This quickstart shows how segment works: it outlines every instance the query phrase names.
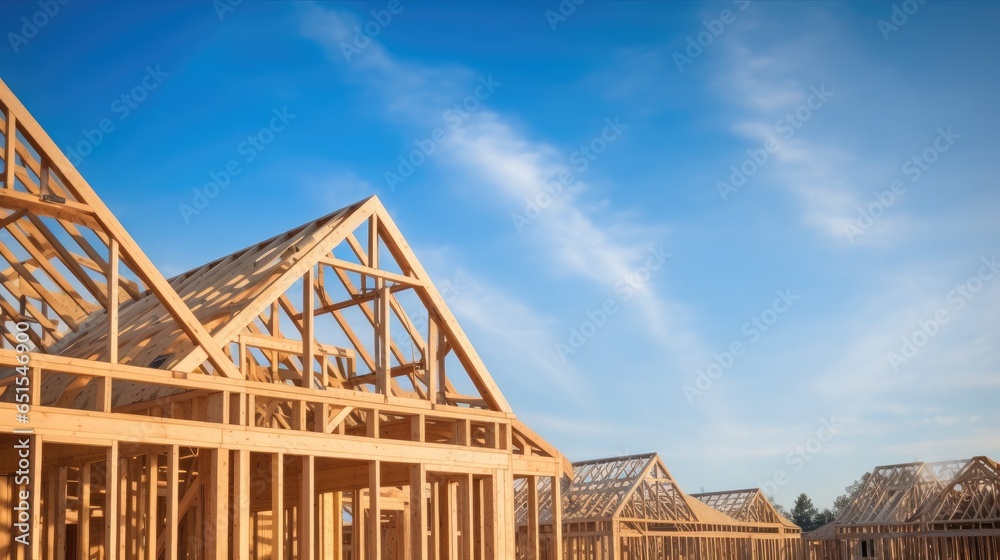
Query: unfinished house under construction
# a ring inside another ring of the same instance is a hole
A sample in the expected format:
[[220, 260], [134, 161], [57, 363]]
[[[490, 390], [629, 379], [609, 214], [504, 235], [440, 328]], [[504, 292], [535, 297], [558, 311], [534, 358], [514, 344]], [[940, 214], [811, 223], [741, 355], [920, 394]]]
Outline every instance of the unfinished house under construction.
[[[515, 482], [552, 489], [545, 499], [559, 503], [561, 484], [551, 484], [570, 470], [560, 454], [519, 422], [458, 323], [379, 200], [371, 198], [170, 279], [162, 275], [6, 85], [0, 82], [3, 173], [0, 194], [0, 299], [3, 320], [0, 377], [0, 558], [59, 560], [286, 559], [509, 559], [515, 556]], [[556, 509], [553, 554], [560, 558], [560, 512]]]
[[[540, 479], [534, 489], [523, 480], [517, 483], [518, 558], [534, 558], [520, 551], [541, 549], [540, 560], [651, 560], [674, 559], [735, 560], [799, 560], [804, 558], [800, 528], [778, 514], [758, 490], [700, 495], [701, 499], [685, 494], [679, 487], [658, 455], [650, 453], [573, 463], [574, 476], [558, 494], [548, 490], [549, 479]], [[551, 496], [562, 494], [562, 557], [557, 552], [558, 532], [554, 530]], [[541, 527], [541, 533], [534, 532], [536, 525]]]
[[692, 494], [691, 496], [734, 519], [746, 525], [754, 559], [776, 559], [797, 560], [804, 557], [800, 527], [780, 514], [759, 488], [750, 489]]
[[810, 560], [901, 559], [930, 560], [988, 560], [1000, 557], [1000, 464], [986, 457], [976, 457], [970, 460], [925, 463], [921, 462], [876, 467], [861, 489], [836, 520], [806, 535]]

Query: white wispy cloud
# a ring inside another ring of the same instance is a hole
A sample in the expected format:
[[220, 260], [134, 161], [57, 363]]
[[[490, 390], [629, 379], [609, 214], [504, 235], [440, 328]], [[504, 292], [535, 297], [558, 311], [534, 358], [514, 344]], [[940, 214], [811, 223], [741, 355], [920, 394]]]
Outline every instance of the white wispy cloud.
[[[561, 275], [568, 273], [606, 288], [611, 296], [617, 284], [640, 266], [649, 248], [663, 244], [666, 233], [661, 227], [637, 223], [628, 213], [609, 210], [607, 201], [583, 202], [593, 195], [585, 181], [576, 181], [562, 190], [526, 228], [531, 248], [543, 255], [541, 262], [551, 263], [551, 272]], [[437, 160], [489, 189], [490, 195], [504, 202], [511, 212], [521, 212], [526, 203], [545, 191], [561, 174], [574, 172], [567, 164], [568, 156], [544, 141], [535, 139], [514, 124], [515, 120], [483, 107], [469, 114], [441, 145]], [[430, 66], [400, 59], [375, 40], [350, 57], [351, 75], [377, 91], [394, 117], [409, 126], [434, 127], [442, 125], [442, 115], [454, 102], [468, 96], [479, 83], [474, 71], [458, 66]], [[707, 354], [698, 334], [684, 322], [691, 313], [681, 303], [664, 297], [647, 284], [636, 286], [634, 300], [645, 318], [645, 330], [688, 371]], [[302, 33], [326, 47], [331, 60], [346, 64], [343, 45], [353, 39], [357, 19], [350, 13], [311, 6], [302, 17]], [[604, 206], [600, 220], [595, 217], [590, 206]]]
[[[832, 455], [842, 453], [866, 462], [857, 449], [900, 442], [885, 453], [909, 453], [922, 458], [981, 453], [995, 444], [995, 433], [980, 440], [960, 436], [946, 444], [933, 429], [962, 433], [963, 402], [982, 391], [995, 391], [998, 367], [994, 331], [1000, 290], [988, 285], [961, 313], [950, 308], [952, 319], [907, 365], [895, 371], [886, 355], [895, 350], [941, 307], [948, 307], [946, 292], [957, 282], [965, 282], [979, 257], [967, 250], [968, 240], [958, 233], [969, 226], [909, 204], [925, 187], [925, 182], [908, 188], [907, 199], [879, 215], [852, 248], [845, 227], [855, 225], [859, 210], [876, 201], [872, 190], [888, 190], [891, 180], [900, 178], [907, 151], [915, 149], [911, 135], [901, 131], [882, 149], [856, 149], [849, 131], [875, 128], [871, 109], [852, 114], [853, 107], [866, 106], [856, 93], [866, 80], [882, 74], [846, 49], [836, 58], [825, 54], [845, 40], [835, 32], [810, 41], [758, 33], [760, 28], [734, 29], [712, 86], [733, 114], [729, 131], [746, 142], [746, 148], [757, 148], [773, 137], [781, 146], [751, 180], [773, 190], [771, 194], [791, 199], [797, 220], [817, 235], [816, 251], [838, 266], [869, 279], [869, 288], [855, 292], [839, 309], [830, 309], [822, 321], [814, 320], [800, 326], [809, 334], [802, 342], [794, 332], [775, 335], [785, 339], [778, 369], [801, 371], [788, 391], [805, 397], [814, 409], [827, 410], [850, 420], [842, 444], [825, 450]], [[748, 412], [736, 402], [713, 395], [702, 405], [715, 412], [703, 432], [727, 437]], [[779, 122], [807, 102], [814, 88], [825, 86], [834, 93], [826, 106], [806, 112], [809, 116], [789, 138], [782, 137]], [[799, 423], [800, 408], [791, 407], [781, 415], [790, 423]], [[905, 401], [906, 412], [886, 419], [885, 412]], [[925, 250], [930, 243], [954, 248], [943, 255]], [[939, 410], [924, 410], [911, 403], [939, 402]], [[980, 214], [973, 204], [963, 207], [966, 217]], [[885, 250], [883, 260], [868, 261], [865, 256]], [[897, 91], [880, 91], [890, 106]], [[927, 131], [935, 130], [934, 120], [920, 121]], [[962, 174], [944, 180], [964, 185]], [[853, 445], [874, 435], [863, 446]], [[759, 434], [753, 441], [770, 441]], [[723, 410], [736, 404], [735, 413]]]
[[[970, 388], [996, 388], [994, 338], [982, 335], [995, 326], [993, 296], [983, 296], [948, 333], [935, 340], [903, 374], [893, 372], [885, 357], [921, 318], [941, 304], [943, 279], [952, 277], [954, 262], [903, 258], [905, 265], [883, 261], [864, 271], [876, 285], [841, 302], [850, 308], [833, 310], [825, 317], [799, 325], [810, 332], [774, 333], [777, 368], [752, 372], [756, 383], [767, 384], [776, 379], [794, 379], [784, 390], [801, 392], [802, 398], [786, 405], [782, 389], [753, 400], [723, 384], [699, 404], [703, 421], [688, 433], [670, 435], [682, 458], [685, 444], [695, 450], [687, 459], [778, 459], [815, 427], [819, 413], [828, 411], [850, 420], [844, 438], [824, 447], [824, 454], [849, 456], [870, 469], [871, 456], [859, 456], [860, 435], [897, 436], [900, 425], [953, 430], [960, 404], [955, 396]], [[812, 71], [845, 39], [833, 31], [818, 39], [800, 42], [790, 37], [765, 40], [734, 28], [715, 51], [723, 61], [713, 85], [725, 100], [729, 131], [756, 149], [773, 137], [782, 146], [752, 180], [793, 201], [797, 219], [818, 237], [817, 249], [845, 268], [857, 267], [845, 229], [872, 200], [872, 189], [885, 189], [899, 174], [899, 150], [875, 152], [855, 149], [844, 129], [872, 127], [871, 114], [830, 127], [850, 111], [836, 105], [858, 103], [854, 74]], [[524, 241], [553, 276], [571, 276], [613, 293], [615, 284], [639, 265], [649, 245], [669, 244], [669, 229], [644, 223], [601, 198], [587, 181], [577, 181], [557, 195], [525, 229]], [[386, 118], [422, 137], [443, 124], [443, 112], [478, 86], [477, 72], [460, 66], [409, 61], [374, 40], [346, 63], [341, 43], [352, 40], [356, 21], [350, 13], [312, 6], [303, 11], [301, 32], [325, 47], [331, 60], [351, 69], [347, 74], [384, 104]], [[434, 165], [444, 166], [514, 213], [569, 168], [567, 155], [516, 119], [482, 105], [449, 134], [434, 156]], [[578, 385], [588, 372], [566, 367], [553, 357], [559, 323], [487, 281], [481, 275], [467, 296], [452, 303], [461, 320], [503, 346], [586, 409], [594, 403], [592, 388]], [[705, 366], [706, 345], [692, 325], [694, 310], [648, 284], [632, 300], [643, 312], [641, 329], [655, 340], [657, 349], [641, 355], [646, 360], [662, 347], [685, 373]], [[873, 249], [912, 247], [914, 236], [940, 225], [899, 204], [878, 218], [855, 243]], [[833, 95], [789, 136], [777, 121], [804, 104], [824, 85]], [[895, 402], [927, 402], [950, 383], [949, 400], [937, 411], [910, 411], [900, 418], [884, 418]], [[575, 432], [554, 413], [534, 419], [571, 440]], [[928, 452], [935, 436], [916, 433], [901, 451]], [[753, 417], [761, 400], [775, 407], [773, 424]], [[619, 100], [633, 93], [629, 76], [610, 85]], [[662, 434], [644, 433], [632, 427], [630, 441], [664, 442]], [[647, 63], [658, 59], [654, 52], [631, 69], [639, 76], [652, 76]], [[643, 102], [661, 102], [666, 94], [660, 88], [640, 93]], [[949, 450], [958, 451], [976, 442], [957, 441]], [[861, 64], [845, 55], [841, 65]]]
[[518, 379], [528, 386], [535, 381], [534, 374], [541, 373], [562, 393], [578, 404], [586, 404], [589, 397], [586, 393], [585, 385], [580, 382], [582, 378], [572, 365], [562, 363], [555, 352], [556, 342], [553, 335], [556, 321], [542, 317], [531, 307], [464, 269], [457, 269], [455, 278], [460, 278], [465, 291], [450, 303], [450, 307], [463, 322], [490, 336], [492, 341], [489, 345], [505, 349], [519, 360], [534, 364], [530, 375], [523, 377], [528, 371], [505, 371], [505, 377]]
[[[790, 46], [768, 47], [766, 54], [761, 54], [742, 43], [729, 51], [728, 70], [720, 80], [727, 99], [743, 110], [742, 115], [731, 128], [734, 133], [748, 140], [750, 149], [758, 149], [767, 142], [776, 142], [778, 147], [761, 166], [760, 176], [749, 179], [757, 182], [763, 177], [781, 186], [794, 196], [800, 206], [802, 221], [828, 237], [846, 241], [845, 231], [861, 201], [857, 194], [859, 188], [848, 170], [853, 164], [853, 155], [836, 146], [826, 145], [808, 135], [808, 127], [817, 125], [809, 121], [823, 119], [823, 106], [827, 103], [835, 103], [838, 93], [836, 85], [823, 83], [809, 84], [799, 80], [792, 61], [805, 62], [802, 55], [793, 51]], [[829, 89], [830, 97], [821, 103], [811, 88]], [[802, 119], [794, 114], [799, 107], [806, 107], [798, 114], [808, 116]], [[812, 109], [806, 104], [814, 95]]]

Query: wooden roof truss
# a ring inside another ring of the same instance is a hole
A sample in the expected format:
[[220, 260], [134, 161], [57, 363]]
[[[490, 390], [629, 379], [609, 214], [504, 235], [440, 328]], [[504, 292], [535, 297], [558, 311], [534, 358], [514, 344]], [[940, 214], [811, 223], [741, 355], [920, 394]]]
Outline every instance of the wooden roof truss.
[[906, 522], [928, 498], [941, 490], [942, 483], [935, 473], [935, 469], [922, 462], [905, 464], [884, 466], [875, 469], [862, 489], [841, 515], [839, 521], [843, 523], [856, 524], [886, 524]]
[[979, 456], [972, 459], [954, 476], [935, 498], [929, 501], [915, 517], [921, 521], [928, 523], [961, 522], [976, 522], [995, 523], [1000, 522], [1000, 464], [986, 457]]
[[[866, 483], [837, 520], [838, 525], [860, 525], [897, 524], [914, 522], [928, 515], [929, 508], [940, 508], [938, 504], [952, 494], [959, 476], [976, 476], [970, 473], [989, 472], [990, 459], [978, 458], [971, 460], [957, 460], [928, 463], [920, 462], [877, 467], [869, 477]], [[977, 485], [971, 484], [969, 490], [975, 489]], [[965, 494], [966, 499], [971, 499], [971, 494]]]
[[739, 521], [751, 523], [774, 524], [786, 525], [791, 523], [777, 512], [758, 487], [750, 489], [691, 494], [691, 496]]
[[[215, 393], [199, 382], [145, 383], [134, 379], [85, 374], [97, 363], [163, 370], [178, 378], [193, 375], [304, 388], [350, 399], [356, 394], [417, 401], [425, 404], [495, 412], [513, 422], [506, 432], [449, 421], [427, 420], [427, 441], [478, 441], [484, 445], [509, 446], [515, 454], [559, 459], [568, 473], [569, 465], [558, 451], [513, 417], [512, 410], [457, 321], [381, 202], [375, 196], [167, 280], [163, 277], [88, 184], [9, 89], [0, 81], [0, 239], [0, 311], [8, 319], [0, 327], [0, 348], [15, 349], [14, 321], [28, 321], [31, 351], [69, 360], [65, 373], [49, 368], [41, 378], [39, 404], [85, 410], [102, 410], [194, 419], [199, 400]], [[259, 397], [254, 402], [255, 425], [282, 428], [296, 426], [302, 411], [286, 397]], [[367, 429], [371, 410], [332, 406], [326, 427], [309, 427], [321, 431]], [[410, 418], [382, 414], [381, 429], [403, 431]], [[0, 370], [0, 385], [11, 385], [13, 367]], [[11, 401], [15, 394], [7, 389], [1, 399]], [[218, 391], [234, 391], [225, 384]]]
[[[693, 522], [697, 520], [684, 498], [683, 494], [658, 456], [653, 453], [573, 463], [573, 477], [571, 481], [563, 480], [563, 520], [570, 521], [620, 519], [638, 519], [654, 521]], [[538, 487], [540, 518], [543, 522], [551, 519], [551, 502], [550, 481], [540, 478]], [[526, 509], [528, 484], [526, 479], [520, 479], [515, 485], [518, 523], [526, 522]]]
[[[288, 542], [311, 558], [320, 507], [312, 498], [324, 494], [332, 500], [323, 523], [343, 526], [342, 491], [354, 492], [346, 510], [350, 516], [364, 504], [370, 521], [408, 501], [423, 516], [411, 516], [408, 543], [438, 547], [461, 526], [463, 556], [472, 557], [474, 545], [500, 559], [515, 549], [509, 530], [515, 476], [554, 482], [570, 470], [563, 455], [517, 419], [471, 343], [381, 202], [374, 196], [169, 279], [162, 276], [102, 201], [8, 88], [0, 81], [0, 407], [5, 409], [2, 439], [10, 443], [30, 432], [32, 470], [28, 482], [12, 482], [21, 459], [11, 444], [0, 458], [6, 478], [0, 493], [8, 497], [18, 486], [30, 486], [34, 545], [28, 555], [54, 557], [72, 548], [65, 528], [79, 524], [78, 557], [98, 544], [88, 519], [102, 515], [101, 555], [108, 558], [128, 548], [134, 557], [178, 557], [179, 546], [192, 543], [199, 557], [222, 558], [230, 551], [226, 531], [232, 528], [232, 555], [247, 558], [250, 546], [268, 546], [276, 558]], [[366, 523], [371, 550], [380, 550], [381, 523]], [[271, 528], [260, 533], [252, 516], [268, 512]], [[289, 505], [296, 506], [295, 524], [282, 521]], [[0, 524], [11, 532], [13, 516], [0, 513]], [[324, 530], [324, 546], [341, 541]], [[549, 513], [560, 528], [560, 509]], [[28, 405], [32, 415], [13, 413]]]
[[[78, 172], [8, 88], [0, 80], [0, 134], [3, 144], [0, 153], [4, 166], [0, 202], [0, 309], [7, 318], [32, 324], [27, 334], [35, 351], [59, 354], [66, 339], [95, 327], [91, 321], [96, 314], [109, 315], [108, 327], [95, 335], [104, 342], [94, 359], [117, 363], [122, 342], [119, 338], [120, 308], [141, 299], [156, 300], [162, 317], [170, 316], [182, 326], [183, 336], [193, 345], [203, 346], [208, 363], [204, 368], [228, 376], [237, 376], [236, 369], [214, 345], [208, 332], [193, 317], [177, 295]], [[4, 344], [16, 346], [10, 324], [1, 329]]]

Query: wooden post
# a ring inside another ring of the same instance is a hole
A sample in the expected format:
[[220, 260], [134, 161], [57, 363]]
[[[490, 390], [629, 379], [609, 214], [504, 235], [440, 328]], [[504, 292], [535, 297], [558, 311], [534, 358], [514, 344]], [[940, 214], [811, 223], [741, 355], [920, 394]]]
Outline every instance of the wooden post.
[[128, 499], [131, 497], [130, 486], [135, 480], [130, 471], [131, 458], [128, 453], [124, 456], [119, 452], [119, 467], [120, 483], [118, 491], [119, 504], [117, 512], [119, 521], [118, 526], [118, 546], [119, 558], [125, 558], [127, 553], [130, 542], [129, 537], [129, 525], [133, 518], [131, 514], [134, 510], [129, 508], [130, 504]]
[[421, 414], [416, 414], [411, 417], [411, 433], [410, 440], [414, 442], [423, 442], [425, 438], [425, 417]]
[[327, 427], [332, 417], [331, 411], [331, 406], [325, 402], [320, 402], [314, 404], [314, 432], [327, 433]]
[[78, 513], [77, 556], [78, 559], [86, 560], [90, 558], [90, 540], [91, 504], [92, 463], [87, 462], [83, 464], [80, 470], [80, 477], [78, 497], [79, 501]]
[[[487, 546], [487, 539], [486, 518], [484, 494], [486, 486], [484, 478], [473, 478], [473, 495], [475, 533], [474, 538], [475, 556], [476, 560], [486, 560]], [[562, 560], [564, 559], [558, 558], [552, 560]]]
[[293, 430], [305, 431], [307, 428], [308, 404], [305, 400], [299, 399], [292, 402], [292, 419], [291, 426]]
[[13, 482], [17, 477], [9, 478], [0, 478], [0, 550], [5, 550], [9, 552], [8, 557], [12, 560], [21, 560], [19, 552], [24, 546], [15, 546], [14, 538], [17, 534], [17, 528], [13, 526], [16, 521], [12, 510], [15, 503], [14, 496], [18, 495], [18, 485]]
[[340, 491], [322, 493], [319, 500], [320, 508], [319, 523], [321, 530], [320, 534], [321, 546], [318, 552], [319, 556], [322, 560], [340, 560], [344, 558], [342, 549], [343, 535], [343, 499]]
[[252, 394], [247, 394], [246, 397], [247, 401], [246, 410], [247, 419], [245, 425], [249, 427], [253, 427], [257, 425], [256, 412], [257, 408], [256, 404], [256, 395]]
[[461, 550], [461, 556], [462, 560], [473, 560], [474, 542], [474, 481], [473, 476], [470, 472], [459, 484], [459, 490], [461, 517], [462, 543]]
[[68, 483], [68, 466], [61, 466], [56, 468], [57, 475], [54, 481], [54, 489], [56, 493], [56, 500], [54, 506], [55, 515], [50, 528], [54, 533], [53, 539], [55, 550], [54, 560], [65, 560], [66, 554], [66, 523], [68, 499], [67, 493]]
[[461, 418], [455, 420], [454, 435], [455, 444], [466, 446], [471, 445], [471, 424], [468, 419]]
[[498, 523], [497, 490], [497, 471], [493, 471], [491, 475], [486, 477], [483, 481], [483, 509], [485, 513], [483, 544], [485, 560], [499, 560], [499, 551], [503, 549], [499, 547], [499, 540], [497, 534]]
[[43, 476], [43, 490], [46, 495], [43, 501], [44, 512], [43, 514], [45, 522], [43, 525], [44, 533], [38, 533], [36, 538], [45, 540], [45, 544], [43, 556], [46, 560], [53, 558], [55, 549], [54, 523], [55, 513], [55, 485], [51, 473], [47, 476]]
[[381, 482], [381, 461], [376, 460], [374, 461], [369, 461], [369, 525], [368, 530], [369, 552], [368, 560], [381, 560], [381, 498], [380, 494]]
[[233, 531], [233, 553], [234, 557], [241, 560], [250, 558], [250, 542], [254, 537], [250, 531], [250, 451], [243, 449], [234, 452], [234, 478], [233, 485], [234, 497], [233, 501], [234, 507], [232, 523]]
[[373, 213], [369, 218], [368, 229], [368, 267], [375, 269], [379, 268], [379, 239], [378, 235], [379, 219], [377, 214]]
[[[374, 336], [376, 387], [376, 392], [385, 395], [389, 394], [390, 377], [389, 372], [391, 365], [390, 357], [391, 341], [389, 337], [389, 299], [390, 295], [384, 278], [375, 277], [374, 318]], [[369, 219], [368, 226], [368, 266], [376, 270], [379, 266], [379, 239], [378, 232], [379, 222], [377, 214], [373, 214]], [[363, 292], [366, 287], [367, 281], [367, 276], [362, 274]]]
[[272, 336], [281, 338], [280, 321], [280, 305], [278, 301], [273, 301], [270, 308], [270, 312], [268, 326]]
[[313, 373], [314, 369], [313, 364], [316, 353], [316, 348], [314, 304], [315, 286], [315, 267], [311, 266], [306, 272], [303, 278], [302, 288], [303, 292], [302, 329], [303, 350], [302, 361], [302, 386], [313, 389], [315, 385]]
[[435, 478], [431, 483], [431, 489], [430, 493], [431, 501], [431, 507], [429, 515], [431, 531], [431, 535], [430, 556], [432, 560], [443, 560], [442, 539], [441, 535], [443, 530], [442, 523], [441, 483]]
[[[332, 505], [333, 517], [331, 521], [333, 528], [332, 543], [332, 560], [344, 560], [345, 554], [343, 543], [344, 538], [343, 531], [343, 512], [344, 508], [343, 495], [341, 491], [335, 491], [332, 497]], [[330, 557], [324, 557], [324, 560], [328, 560]]]
[[353, 514], [352, 533], [352, 560], [366, 560], [367, 549], [365, 545], [367, 540], [366, 535], [365, 510], [362, 498], [364, 493], [359, 489], [355, 489], [352, 494], [352, 510]]
[[112, 238], [109, 244], [109, 257], [107, 279], [108, 332], [108, 350], [110, 363], [118, 363], [119, 346], [118, 342], [119, 302], [119, 246], [118, 241]]
[[41, 368], [34, 367], [30, 369], [30, 384], [29, 389], [30, 393], [30, 403], [32, 407], [41, 405], [43, 388], [41, 375], [42, 371]]
[[514, 542], [516, 538], [516, 528], [514, 506], [514, 490], [512, 473], [507, 470], [499, 470], [497, 480], [497, 500], [495, 506], [499, 513], [497, 530], [499, 539], [505, 552], [498, 555], [502, 558], [512, 558], [515, 554]]
[[366, 412], [366, 436], [372, 438], [379, 438], [381, 433], [380, 422], [381, 418], [378, 409], [372, 409]]
[[9, 107], [6, 114], [7, 124], [5, 135], [6, 143], [4, 181], [4, 188], [11, 190], [15, 190], [16, 178], [16, 149], [17, 137], [16, 132], [17, 128], [16, 123], [16, 118], [14, 113]]
[[540, 546], [539, 537], [539, 522], [537, 477], [533, 476], [526, 477], [527, 487], [527, 521], [528, 545], [527, 556], [528, 560], [540, 560], [539, 555]]
[[111, 412], [113, 382], [110, 375], [106, 375], [97, 380], [96, 393], [96, 407], [97, 411], [106, 413]]
[[147, 455], [147, 486], [145, 490], [147, 507], [146, 516], [147, 521], [146, 548], [146, 556], [145, 560], [157, 560], [157, 544], [158, 536], [157, 532], [159, 519], [157, 514], [158, 508], [159, 452], [154, 452]]
[[442, 537], [444, 542], [443, 547], [446, 551], [446, 557], [450, 559], [456, 559], [460, 558], [460, 549], [458, 545], [459, 532], [461, 527], [458, 513], [457, 482], [450, 480], [443, 480], [441, 483], [441, 499], [444, 510], [443, 518], [444, 524], [444, 528], [442, 532]]
[[318, 495], [317, 504], [317, 511], [318, 529], [317, 534], [318, 541], [317, 557], [324, 560], [333, 558], [333, 509], [332, 505], [333, 493], [329, 492], [323, 492]]
[[427, 524], [428, 520], [427, 511], [426, 468], [423, 464], [415, 464], [410, 467], [410, 508], [411, 520], [410, 524], [411, 532], [411, 551], [413, 560], [428, 560], [427, 531]]
[[315, 507], [316, 486], [315, 481], [315, 460], [312, 455], [301, 456], [301, 469], [298, 502], [299, 517], [298, 546], [298, 557], [302, 560], [313, 560], [315, 556], [315, 540], [316, 536]]
[[104, 530], [105, 552], [106, 558], [113, 558], [118, 550], [118, 527], [120, 514], [119, 509], [119, 487], [120, 483], [119, 470], [119, 445], [117, 441], [112, 441], [106, 453], [106, 474], [105, 493]]
[[208, 544], [208, 556], [215, 560], [227, 560], [228, 556], [229, 499], [229, 449], [216, 449], [211, 451], [211, 485], [208, 490], [211, 494], [212, 511], [206, 511], [207, 531], [211, 537]]
[[284, 559], [284, 553], [284, 456], [282, 452], [272, 453], [272, 491], [271, 495], [272, 515], [272, 559]]
[[[618, 522], [612, 519], [611, 524], [611, 532], [610, 536], [612, 547], [610, 560], [619, 560], [622, 558], [621, 553], [621, 536], [619, 531]], [[700, 539], [699, 545], [704, 543], [705, 539]]]
[[179, 463], [180, 451], [178, 445], [171, 445], [167, 451], [167, 476], [166, 513], [165, 558], [178, 558], [179, 553], [178, 542], [178, 535], [180, 519], [179, 514]]
[[439, 389], [438, 385], [439, 369], [439, 354], [440, 352], [438, 326], [433, 313], [429, 311], [428, 316], [428, 338], [426, 344], [425, 366], [427, 370], [428, 399], [433, 403], [440, 402], [438, 397]]
[[376, 284], [375, 312], [376, 338], [376, 392], [385, 395], [389, 394], [391, 360], [390, 321], [390, 291], [384, 279], [378, 277]]
[[553, 558], [559, 559], [563, 559], [563, 540], [561, 486], [562, 479], [560, 474], [557, 473], [552, 479], [551, 488], [552, 520]]

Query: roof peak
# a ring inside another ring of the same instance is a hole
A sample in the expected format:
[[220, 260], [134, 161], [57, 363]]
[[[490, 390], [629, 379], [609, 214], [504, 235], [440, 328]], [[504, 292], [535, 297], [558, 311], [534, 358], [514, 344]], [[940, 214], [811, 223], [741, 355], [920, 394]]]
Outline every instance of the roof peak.
[[658, 455], [656, 452], [649, 452], [645, 453], [641, 453], [629, 455], [607, 457], [578, 461], [572, 463], [573, 467], [592, 464], [603, 463], [632, 460], [642, 458], [652, 458]]

